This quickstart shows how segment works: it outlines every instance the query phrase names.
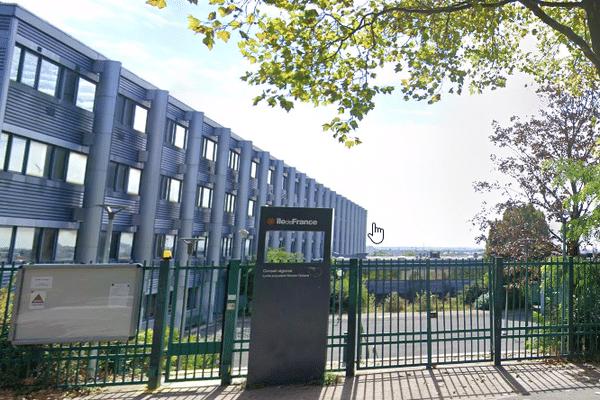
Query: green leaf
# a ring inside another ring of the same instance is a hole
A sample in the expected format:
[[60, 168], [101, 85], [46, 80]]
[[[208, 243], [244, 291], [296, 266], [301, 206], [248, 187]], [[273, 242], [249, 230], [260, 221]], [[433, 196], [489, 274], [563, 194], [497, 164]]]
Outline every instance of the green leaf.
[[147, 4], [154, 6], [160, 9], [161, 9], [167, 6], [166, 1], [167, 0], [147, 0]]

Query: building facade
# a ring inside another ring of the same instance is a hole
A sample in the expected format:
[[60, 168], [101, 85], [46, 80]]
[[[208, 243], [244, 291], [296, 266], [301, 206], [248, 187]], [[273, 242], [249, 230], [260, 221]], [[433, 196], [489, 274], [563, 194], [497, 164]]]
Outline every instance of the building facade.
[[[161, 256], [163, 250], [172, 250], [176, 259], [184, 261], [190, 258], [217, 265], [231, 258], [253, 257], [257, 249], [258, 220], [261, 205], [335, 208], [333, 254], [351, 256], [365, 251], [366, 210], [278, 159], [169, 95], [168, 91], [155, 87], [122, 67], [120, 62], [108, 59], [20, 7], [3, 3], [0, 7], [0, 107], [0, 262], [48, 262], [149, 261]], [[319, 235], [297, 233], [270, 237], [270, 246], [302, 253], [307, 261], [318, 256], [322, 241]]]

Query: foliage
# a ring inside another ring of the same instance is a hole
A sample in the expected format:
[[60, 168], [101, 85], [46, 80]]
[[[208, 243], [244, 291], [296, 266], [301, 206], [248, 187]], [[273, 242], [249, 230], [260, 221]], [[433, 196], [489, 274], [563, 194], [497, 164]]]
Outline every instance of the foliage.
[[370, 257], [391, 257], [392, 255], [386, 251], [381, 249], [369, 254]]
[[[539, 82], [562, 82], [577, 92], [588, 81], [598, 79], [600, 68], [600, 11], [596, 0], [555, 2], [532, 0], [487, 0], [465, 1], [454, 0], [396, 1], [376, 0], [365, 2], [318, 0], [230, 0], [208, 0], [210, 10], [204, 19], [188, 16], [189, 29], [201, 35], [203, 43], [211, 49], [217, 39], [227, 42], [235, 32], [239, 33], [238, 45], [244, 58], [256, 66], [241, 78], [250, 84], [263, 87], [262, 93], [254, 99], [254, 104], [265, 100], [269, 106], [279, 106], [289, 111], [297, 101], [316, 105], [332, 105], [338, 115], [323, 126], [349, 147], [361, 141], [349, 135], [374, 107], [377, 94], [390, 94], [399, 85], [405, 99], [426, 100], [431, 103], [440, 100], [442, 93], [460, 93], [467, 87], [475, 93], [487, 88], [504, 87], [508, 75], [520, 70], [532, 74]], [[396, 85], [381, 84], [378, 74], [392, 67], [399, 76]], [[167, 0], [147, 0], [149, 4], [161, 8], [167, 5]], [[199, 0], [187, 0], [196, 5]], [[532, 49], [529, 43], [535, 43], [536, 49]]]
[[514, 259], [544, 259], [557, 250], [550, 237], [550, 230], [542, 212], [535, 209], [532, 204], [510, 206], [505, 209], [502, 219], [488, 222], [489, 230], [486, 240], [485, 255]]
[[[340, 302], [341, 300], [342, 313], [347, 313], [349, 305], [349, 273], [345, 273], [342, 278], [337, 278], [337, 275], [333, 276], [331, 282], [331, 294], [330, 309], [333, 312], [339, 312]], [[360, 288], [360, 299], [358, 299], [362, 312], [373, 308], [376, 302], [375, 295], [370, 294], [366, 286], [363, 283]], [[358, 303], [356, 307], [360, 307]], [[340, 290], [340, 284], [341, 286], [341, 293]]]
[[575, 347], [579, 352], [588, 354], [600, 352], [600, 339], [595, 332], [600, 324], [600, 304], [597, 300], [600, 296], [600, 265], [583, 259], [574, 259], [573, 268], [573, 287], [572, 291], [573, 309], [569, 311], [569, 268], [565, 262], [549, 263], [542, 268], [543, 286], [545, 294], [545, 306], [543, 312], [538, 318], [545, 323], [550, 325], [568, 324], [570, 319], [575, 325]]
[[[597, 93], [596, 85], [591, 85], [591, 89], [582, 91], [581, 95], [573, 96], [555, 87], [546, 87], [537, 91], [544, 100], [547, 108], [539, 111], [539, 117], [533, 117], [524, 122], [518, 117], [512, 117], [512, 126], [505, 128], [494, 122], [494, 134], [489, 138], [496, 147], [511, 150], [511, 155], [504, 157], [492, 156], [492, 160], [500, 172], [511, 179], [517, 185], [483, 182], [476, 182], [475, 189], [480, 192], [495, 191], [502, 191], [509, 199], [486, 210], [475, 217], [474, 222], [483, 231], [488, 229], [489, 221], [486, 215], [503, 213], [508, 209], [530, 204], [544, 213], [547, 221], [556, 222], [559, 227], [564, 223], [579, 224], [579, 220], [585, 220], [594, 210], [594, 199], [586, 197], [583, 193], [588, 193], [587, 185], [593, 180], [568, 174], [556, 164], [558, 159], [563, 166], [572, 164], [583, 167], [598, 168], [598, 158], [594, 150], [600, 137], [596, 124], [600, 114], [600, 97]], [[568, 255], [577, 256], [581, 232], [570, 229]], [[562, 233], [559, 229], [550, 231], [555, 241], [562, 242]], [[538, 252], [538, 257], [544, 257], [545, 252]], [[486, 240], [486, 236], [481, 236], [479, 240]]]
[[299, 252], [295, 253], [290, 253], [286, 252], [284, 248], [272, 249], [274, 248], [267, 248], [266, 263], [294, 263], [303, 262], [304, 258], [303, 254]]
[[[587, 164], [580, 161], [564, 159], [554, 161], [551, 165], [555, 170], [557, 175], [554, 183], [561, 186], [565, 182], [575, 182], [582, 186], [582, 190], [572, 195], [563, 202], [564, 207], [568, 209], [585, 206], [589, 208], [589, 212], [577, 219], [569, 221], [568, 225], [567, 234], [568, 240], [573, 241], [579, 238], [592, 241], [600, 239], [600, 193], [600, 167], [597, 163], [593, 164]], [[596, 151], [595, 155], [597, 158], [598, 154]]]
[[403, 256], [410, 257], [416, 257], [416, 252], [413, 250], [409, 250], [411, 251], [407, 251], [402, 254]]

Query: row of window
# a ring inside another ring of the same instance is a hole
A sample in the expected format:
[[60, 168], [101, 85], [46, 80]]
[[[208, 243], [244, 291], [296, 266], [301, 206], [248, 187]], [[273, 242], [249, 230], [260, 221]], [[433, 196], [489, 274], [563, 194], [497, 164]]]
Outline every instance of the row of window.
[[11, 80], [25, 84], [39, 91], [64, 100], [79, 107], [93, 112], [96, 87], [95, 83], [89, 81], [80, 76], [75, 72], [62, 67], [43, 57], [23, 47], [16, 46], [13, 53], [13, 59], [10, 76]]
[[71, 151], [64, 148], [50, 145], [15, 135], [4, 133], [0, 133], [0, 170], [22, 173], [33, 176], [44, 177], [50, 179], [65, 181], [71, 183], [83, 185], [85, 178], [85, 172], [87, 161], [87, 155]]
[[46, 228], [20, 227], [12, 227], [0, 226], [0, 262], [13, 262], [17, 263], [46, 262], [56, 261], [63, 262], [72, 262], [74, 258], [75, 246], [77, 238], [77, 230]]

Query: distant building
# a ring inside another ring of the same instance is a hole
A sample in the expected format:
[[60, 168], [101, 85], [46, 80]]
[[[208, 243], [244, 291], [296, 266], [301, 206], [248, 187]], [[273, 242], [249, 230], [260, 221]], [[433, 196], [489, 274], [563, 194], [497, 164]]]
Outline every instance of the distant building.
[[[187, 260], [186, 246], [179, 239], [196, 238], [193, 258], [217, 265], [232, 258], [249, 257], [257, 252], [257, 222], [261, 205], [313, 207], [330, 207], [336, 209], [332, 251], [343, 256], [365, 252], [366, 210], [239, 136], [122, 67], [120, 62], [108, 59], [19, 6], [3, 4], [0, 8], [0, 120], [2, 124], [0, 143], [0, 262], [68, 262], [89, 263], [101, 260], [108, 226], [108, 217], [101, 204], [122, 210], [115, 215], [109, 261], [146, 261], [159, 257], [165, 249], [173, 250], [176, 259]], [[319, 235], [299, 233], [295, 236], [273, 237], [271, 244], [293, 252], [302, 252], [307, 261], [318, 255], [323, 242]]]

